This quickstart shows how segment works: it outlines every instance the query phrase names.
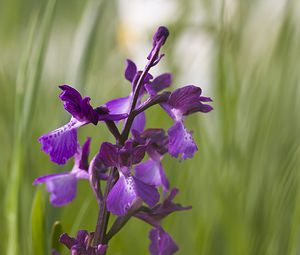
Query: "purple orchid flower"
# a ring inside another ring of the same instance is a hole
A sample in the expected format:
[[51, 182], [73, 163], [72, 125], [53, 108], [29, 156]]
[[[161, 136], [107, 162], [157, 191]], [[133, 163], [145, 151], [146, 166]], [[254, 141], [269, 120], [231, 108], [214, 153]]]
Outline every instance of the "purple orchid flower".
[[[162, 220], [175, 211], [187, 210], [192, 207], [184, 207], [173, 202], [178, 190], [174, 188], [170, 190], [170, 184], [163, 167], [162, 160], [166, 153], [181, 159], [191, 158], [197, 150], [192, 134], [184, 125], [185, 117], [196, 112], [208, 112], [212, 110], [211, 106], [205, 103], [213, 101], [208, 97], [204, 97], [200, 88], [192, 85], [177, 89], [173, 92], [163, 91], [171, 85], [173, 76], [169, 73], [164, 73], [154, 78], [150, 73], [150, 69], [159, 63], [164, 54], [159, 53], [169, 34], [167, 27], [159, 27], [153, 37], [151, 50], [147, 58], [148, 60], [143, 70], [139, 70], [133, 61], [126, 60], [125, 77], [130, 83], [132, 87], [129, 96], [110, 100], [103, 106], [95, 108], [91, 106], [89, 97], [82, 97], [78, 91], [67, 85], [59, 86], [62, 91], [59, 97], [63, 102], [65, 110], [72, 115], [70, 122], [63, 126], [40, 137], [39, 141], [42, 145], [42, 150], [50, 155], [50, 159], [57, 164], [65, 164], [67, 160], [74, 156], [74, 165], [72, 171], [42, 176], [35, 180], [34, 184], [45, 183], [50, 196], [51, 203], [55, 206], [62, 206], [70, 202], [76, 197], [77, 183], [79, 179], [88, 179], [97, 201], [99, 208], [97, 224], [94, 232], [89, 232], [85, 230], [78, 231], [76, 238], [72, 238], [66, 234], [61, 235], [60, 240], [73, 254], [94, 255], [105, 255], [110, 240], [133, 216], [153, 226], [149, 234], [150, 242], [149, 250], [152, 255], [172, 255], [179, 249], [173, 239], [162, 227]], [[89, 163], [88, 159], [89, 155], [90, 138], [87, 139], [81, 148], [77, 140], [77, 132], [80, 127], [89, 124], [97, 125], [98, 121], [104, 121], [108, 129], [115, 138], [115, 144], [107, 142], [102, 143], [99, 150]], [[166, 131], [160, 128], [145, 129], [146, 120], [144, 111], [155, 105], [160, 105], [170, 116], [174, 122], [173, 126]], [[109, 224], [109, 212], [118, 216], [113, 224]], [[120, 131], [116, 123], [124, 119], [123, 127]], [[162, 188], [161, 203], [158, 189]], [[106, 187], [102, 190], [102, 184], [106, 182]], [[52, 250], [52, 254], [58, 254], [56, 250]]]
[[60, 242], [65, 245], [68, 249], [70, 249], [71, 253], [75, 255], [105, 255], [107, 249], [107, 245], [101, 244], [100, 244], [95, 247], [93, 247], [89, 245], [93, 239], [94, 233], [88, 233], [88, 231], [84, 230], [79, 230], [76, 237], [77, 238], [73, 238], [69, 236], [69, 235], [65, 233], [60, 236]]
[[118, 120], [126, 118], [128, 116], [125, 114], [109, 114], [107, 109], [103, 107], [101, 108], [93, 109], [89, 102], [90, 102], [90, 97], [85, 97], [83, 98], [77, 90], [67, 85], [58, 86], [64, 91], [60, 95], [60, 99], [64, 102], [64, 106], [65, 110], [69, 112], [72, 116], [70, 122], [63, 126], [40, 137], [39, 141], [42, 145], [42, 150], [46, 153], [50, 155], [50, 160], [58, 164], [65, 164], [68, 159], [72, 157], [76, 153], [77, 149], [77, 129], [82, 126], [91, 123], [95, 125], [100, 121], [113, 120]]
[[107, 167], [117, 167], [119, 174], [119, 178], [108, 195], [106, 200], [108, 209], [112, 213], [119, 216], [126, 214], [127, 212], [136, 200], [140, 199], [151, 207], [155, 206], [159, 199], [159, 194], [155, 187], [152, 185], [147, 184], [132, 175], [130, 171], [131, 165], [139, 163], [143, 159], [145, 152], [145, 146], [137, 145], [139, 146], [134, 146], [132, 141], [127, 141], [123, 147], [119, 147], [115, 145], [106, 142], [102, 144], [100, 151], [100, 156]]
[[166, 217], [170, 214], [177, 211], [189, 210], [193, 207], [190, 206], [184, 207], [179, 204], [177, 204], [173, 203], [173, 199], [174, 199], [178, 192], [178, 188], [173, 188], [170, 192], [167, 198], [165, 198], [163, 202], [157, 205], [149, 210], [143, 210], [138, 212], [134, 215], [135, 217], [140, 219], [157, 228], [160, 227], [162, 219]]
[[165, 134], [165, 131], [162, 129], [146, 129], [143, 133], [139, 134], [138, 132], [134, 132], [135, 139], [141, 143], [146, 145], [146, 151], [150, 158], [147, 160], [136, 165], [134, 169], [135, 171], [135, 177], [139, 178], [142, 181], [148, 184], [153, 185], [157, 187], [162, 186], [164, 192], [167, 192], [169, 188], [169, 182], [165, 174], [162, 164], [163, 155], [168, 151], [167, 144], [168, 146], [168, 138]]
[[73, 167], [71, 171], [69, 172], [55, 174], [51, 174], [39, 177], [34, 181], [34, 185], [42, 183], [46, 183], [46, 187], [49, 193], [51, 193], [50, 202], [55, 206], [61, 206], [65, 205], [69, 203], [76, 197], [77, 189], [77, 181], [80, 179], [89, 179], [88, 169], [89, 165], [88, 162], [89, 148], [91, 139], [89, 137], [85, 142], [82, 148], [78, 145], [77, 147], [77, 151], [75, 154], [75, 162]]
[[192, 158], [194, 154], [198, 149], [193, 139], [191, 132], [186, 129], [183, 123], [185, 117], [191, 114], [197, 112], [201, 112], [206, 113], [214, 109], [209, 105], [203, 103], [206, 102], [212, 102], [211, 98], [207, 97], [201, 96], [202, 91], [201, 88], [191, 85], [174, 90], [176, 91], [172, 92], [167, 103], [163, 103], [161, 104], [163, 108], [171, 117], [175, 122], [173, 126], [168, 130], [169, 140], [169, 152], [173, 157], [177, 157], [181, 156], [182, 159]]
[[149, 234], [149, 238], [151, 242], [149, 248], [151, 255], [171, 255], [177, 252], [179, 249], [175, 242], [168, 233], [166, 233], [160, 226], [159, 228], [155, 228], [150, 231]]

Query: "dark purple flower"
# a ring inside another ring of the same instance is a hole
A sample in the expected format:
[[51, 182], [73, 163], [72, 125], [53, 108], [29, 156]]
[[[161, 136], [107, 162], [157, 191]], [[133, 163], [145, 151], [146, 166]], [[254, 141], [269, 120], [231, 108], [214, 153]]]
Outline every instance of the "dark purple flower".
[[60, 236], [60, 242], [65, 245], [68, 249], [70, 249], [72, 255], [104, 255], [107, 249], [107, 245], [100, 244], [95, 247], [91, 246], [92, 241], [94, 236], [94, 233], [88, 233], [88, 231], [84, 230], [78, 230], [76, 238], [73, 238], [69, 236], [69, 235], [65, 233]]
[[73, 88], [67, 85], [63, 85], [59, 87], [64, 91], [60, 95], [60, 99], [64, 102], [64, 107], [72, 116], [70, 122], [63, 126], [40, 137], [39, 141], [42, 145], [42, 150], [46, 153], [50, 155], [50, 160], [58, 164], [65, 164], [68, 159], [72, 157], [76, 153], [77, 149], [77, 132], [78, 128], [82, 126], [90, 123], [97, 124], [98, 120], [119, 120], [127, 117], [127, 115], [114, 115], [108, 114], [108, 110], [105, 112], [100, 113], [92, 108], [90, 104], [89, 105], [90, 98], [86, 97], [82, 98], [79, 92]]
[[180, 88], [172, 92], [167, 103], [162, 103], [161, 105], [163, 108], [171, 117], [175, 122], [173, 126], [168, 130], [169, 142], [169, 152], [172, 156], [176, 157], [180, 157], [183, 159], [192, 158], [194, 154], [198, 149], [192, 137], [192, 133], [185, 128], [183, 123], [185, 116], [189, 115], [196, 112], [203, 112], [205, 113], [211, 111], [213, 108], [209, 105], [202, 103], [205, 102], [209, 102], [213, 101], [210, 98], [201, 96], [201, 88], [191, 85]]
[[109, 211], [116, 215], [120, 216], [125, 215], [130, 208], [137, 199], [141, 199], [152, 208], [159, 200], [159, 194], [155, 187], [150, 185], [146, 184], [130, 174], [130, 173], [124, 174], [121, 172], [119, 172], [119, 179], [110, 192], [107, 198], [107, 206]]
[[77, 150], [75, 157], [75, 162], [73, 167], [71, 171], [63, 173], [55, 174], [51, 174], [39, 177], [34, 181], [34, 185], [41, 183], [46, 183], [46, 187], [49, 193], [51, 193], [50, 202], [55, 206], [62, 206], [67, 204], [73, 200], [76, 196], [77, 188], [77, 181], [80, 179], [89, 179], [88, 168], [88, 159], [90, 139], [89, 137], [84, 144], [82, 149], [78, 145]]
[[135, 177], [147, 184], [152, 185], [157, 187], [162, 186], [165, 192], [169, 189], [169, 183], [164, 171], [163, 167], [160, 161], [157, 161], [150, 159], [147, 160], [139, 164], [135, 167]]
[[152, 57], [154, 60], [154, 61], [152, 65], [153, 66], [157, 64], [163, 56], [164, 55], [160, 55], [159, 57], [159, 51], [161, 47], [165, 44], [166, 40], [169, 35], [169, 32], [167, 28], [163, 26], [160, 26], [157, 30], [153, 37], [152, 43], [153, 47], [150, 53], [147, 58], [149, 61]]
[[134, 202], [138, 199], [142, 200], [152, 208], [159, 200], [159, 194], [155, 187], [152, 185], [147, 184], [137, 178], [130, 173], [131, 165], [139, 163], [143, 159], [145, 152], [145, 146], [141, 145], [134, 146], [132, 141], [128, 140], [123, 147], [119, 147], [110, 143], [106, 142], [101, 145], [99, 156], [107, 167], [116, 167], [119, 172], [119, 178], [115, 185], [114, 185], [107, 198], [107, 206], [109, 211], [116, 215], [124, 215], [130, 208]]
[[181, 121], [176, 121], [174, 125], [168, 130], [169, 140], [169, 153], [174, 157], [179, 157], [179, 155], [183, 155], [180, 157], [183, 159], [192, 158], [195, 152], [198, 150], [197, 146], [194, 141], [192, 135], [192, 133], [186, 129]]
[[184, 207], [179, 204], [177, 204], [173, 203], [173, 199], [174, 199], [178, 192], [178, 189], [174, 188], [170, 191], [170, 192], [168, 197], [161, 203], [157, 205], [149, 210], [145, 211], [141, 211], [137, 212], [134, 216], [142, 220], [155, 227], [159, 227], [161, 223], [161, 220], [170, 214], [176, 211], [188, 210], [192, 208], [190, 207], [192, 206]]
[[168, 233], [166, 233], [160, 226], [159, 228], [155, 228], [150, 231], [149, 234], [149, 238], [151, 242], [149, 248], [151, 255], [171, 255], [177, 252], [179, 249], [175, 242]]

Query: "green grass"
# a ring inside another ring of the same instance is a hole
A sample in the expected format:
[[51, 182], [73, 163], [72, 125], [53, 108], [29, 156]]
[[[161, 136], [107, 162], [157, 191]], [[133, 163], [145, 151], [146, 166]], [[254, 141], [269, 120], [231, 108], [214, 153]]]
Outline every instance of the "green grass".
[[[204, 93], [214, 98], [214, 111], [205, 115], [191, 116], [187, 121], [187, 126], [193, 130], [199, 150], [194, 159], [182, 162], [166, 157], [164, 163], [172, 185], [181, 189], [176, 201], [193, 206], [191, 211], [177, 213], [165, 220], [164, 225], [180, 246], [179, 254], [228, 255], [295, 255], [300, 253], [299, 241], [300, 235], [300, 76], [300, 48], [299, 7], [296, 0], [287, 2], [278, 16], [264, 6], [265, 1], [234, 1], [236, 12], [229, 12], [228, 5], [220, 1], [179, 1], [178, 13], [167, 26], [171, 28], [171, 35], [166, 47], [163, 69], [174, 71], [175, 85], [180, 81], [191, 82], [191, 78], [183, 73], [186, 68], [177, 56], [177, 44], [185, 33], [204, 34], [212, 42], [210, 84], [195, 84], [208, 88]], [[0, 174], [0, 239], [0, 250], [10, 255], [19, 254], [41, 254], [41, 250], [49, 252], [50, 248], [57, 245], [52, 239], [52, 235], [57, 236], [61, 230], [61, 226], [52, 227], [57, 220], [61, 222], [64, 231], [74, 235], [78, 229], [94, 230], [97, 215], [96, 204], [87, 182], [80, 183], [78, 196], [73, 203], [62, 208], [52, 208], [43, 186], [36, 194], [37, 188], [31, 184], [38, 175], [70, 169], [71, 165], [60, 167], [52, 164], [40, 149], [37, 139], [40, 135], [62, 124], [68, 117], [58, 99], [57, 85], [65, 83], [76, 86], [83, 93], [91, 96], [93, 105], [101, 104], [114, 97], [125, 96], [129, 88], [123, 78], [123, 64], [126, 57], [135, 58], [122, 47], [117, 39], [121, 22], [116, 1], [72, 1], [72, 5], [64, 1], [57, 1], [56, 8], [51, 11], [55, 1], [4, 1], [0, 2], [0, 89], [1, 93], [0, 108], [0, 160], [2, 167]], [[108, 254], [147, 254], [149, 226], [134, 218], [111, 242]], [[93, 136], [92, 152], [96, 152], [101, 142], [111, 138], [101, 123], [96, 127], [85, 127], [80, 130], [81, 142], [88, 134]], [[148, 111], [148, 127], [160, 125], [168, 129], [171, 123], [159, 108]], [[193, 52], [189, 49], [186, 53], [192, 64], [197, 51]], [[145, 43], [149, 48], [151, 31], [144, 31], [148, 34]], [[197, 69], [192, 69], [194, 73], [197, 78]], [[203, 19], [196, 19], [203, 13]], [[40, 244], [36, 241], [41, 235]], [[202, 43], [199, 39], [199, 49]]]

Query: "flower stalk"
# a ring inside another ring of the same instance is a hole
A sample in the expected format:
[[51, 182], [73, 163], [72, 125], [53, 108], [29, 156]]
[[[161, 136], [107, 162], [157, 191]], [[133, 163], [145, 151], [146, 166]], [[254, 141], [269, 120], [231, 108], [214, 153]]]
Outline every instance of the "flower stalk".
[[[33, 184], [45, 183], [50, 196], [50, 202], [56, 206], [62, 206], [71, 202], [76, 196], [77, 181], [84, 179], [88, 179], [99, 206], [98, 218], [94, 232], [79, 230], [75, 239], [64, 233], [59, 240], [74, 254], [99, 255], [106, 254], [109, 242], [125, 225], [133, 216], [152, 226], [149, 236], [150, 240], [149, 252], [153, 255], [163, 254], [172, 255], [179, 249], [176, 243], [162, 227], [162, 220], [173, 212], [191, 209], [174, 203], [173, 200], [179, 190], [175, 188], [171, 189], [170, 184], [163, 167], [162, 160], [167, 153], [176, 158], [183, 159], [191, 158], [198, 149], [190, 131], [185, 127], [184, 122], [186, 116], [198, 112], [207, 113], [213, 108], [207, 103], [213, 101], [208, 97], [204, 97], [200, 88], [193, 85], [184, 86], [171, 92], [167, 91], [160, 92], [170, 86], [172, 81], [172, 76], [168, 73], [161, 74], [155, 78], [150, 74], [150, 69], [159, 63], [164, 55], [160, 53], [160, 48], [164, 45], [169, 34], [168, 28], [159, 27], [153, 38], [153, 43], [146, 66], [142, 71], [138, 71], [137, 66], [130, 60], [126, 61], [125, 78], [131, 83], [132, 89], [130, 96], [114, 99], [96, 108], [91, 107], [89, 97], [82, 97], [78, 91], [68, 85], [59, 86], [62, 91], [59, 98], [64, 102], [64, 107], [72, 116], [70, 122], [59, 128], [44, 135], [39, 138], [43, 151], [50, 155], [50, 159], [57, 164], [65, 164], [70, 158], [74, 157], [74, 165], [71, 171], [38, 177]], [[99, 150], [90, 163], [88, 159], [91, 137], [87, 139], [81, 148], [77, 138], [77, 132], [81, 126], [92, 124], [96, 126], [100, 122], [104, 122], [115, 139], [115, 144], [107, 142], [102, 143]], [[144, 111], [158, 104], [172, 119], [175, 123], [166, 131], [161, 128], [145, 128], [146, 116]], [[116, 219], [108, 231], [108, 225], [111, 214], [117, 215]], [[124, 122], [122, 133], [117, 126], [119, 120]], [[107, 182], [103, 193], [100, 185]], [[147, 100], [142, 99], [147, 95]]]

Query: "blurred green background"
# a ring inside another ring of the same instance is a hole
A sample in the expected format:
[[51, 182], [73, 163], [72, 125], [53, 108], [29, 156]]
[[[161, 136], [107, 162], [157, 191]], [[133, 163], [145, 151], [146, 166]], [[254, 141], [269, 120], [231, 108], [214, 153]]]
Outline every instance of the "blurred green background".
[[[96, 204], [87, 182], [80, 182], [77, 200], [62, 208], [52, 208], [45, 188], [32, 186], [33, 180], [40, 175], [69, 170], [72, 162], [66, 166], [60, 167], [50, 162], [47, 155], [41, 152], [37, 137], [59, 126], [69, 118], [58, 98], [58, 84], [69, 84], [74, 86], [85, 95], [91, 95], [94, 107], [114, 98], [127, 95], [131, 87], [123, 78], [124, 61], [127, 57], [137, 61], [139, 68], [143, 68], [151, 42], [151, 37], [158, 25], [168, 25], [171, 35], [163, 50], [167, 55], [153, 74], [170, 71], [174, 74], [174, 88], [187, 84], [194, 84], [203, 88], [204, 94], [213, 98], [215, 110], [211, 113], [192, 116], [187, 120], [187, 126], [193, 130], [199, 150], [194, 159], [181, 162], [166, 156], [164, 163], [172, 185], [181, 189], [176, 201], [186, 205], [193, 205], [193, 210], [174, 214], [167, 219], [163, 226], [180, 245], [179, 254], [230, 255], [300, 254], [300, 121], [299, 117], [300, 103], [300, 5], [298, 0], [185, 0], [118, 0], [59, 1], [49, 0], [0, 0], [0, 7], [0, 134], [1, 138], [0, 153], [1, 170], [0, 175], [0, 253], [9, 255], [22, 254], [49, 254], [51, 247], [57, 247], [57, 243], [51, 240], [53, 233], [52, 226], [55, 221], [60, 221], [64, 232], [75, 235], [78, 229], [94, 230], [97, 215]], [[150, 227], [134, 218], [110, 243], [108, 254], [148, 254], [148, 232]], [[86, 126], [79, 131], [81, 143], [89, 134], [93, 137], [92, 150], [94, 154], [104, 140], [113, 140], [102, 124], [95, 127]], [[171, 122], [157, 106], [148, 112], [148, 127], [170, 127]], [[67, 254], [67, 250], [60, 247], [62, 254]], [[58, 226], [54, 232], [61, 232]]]

